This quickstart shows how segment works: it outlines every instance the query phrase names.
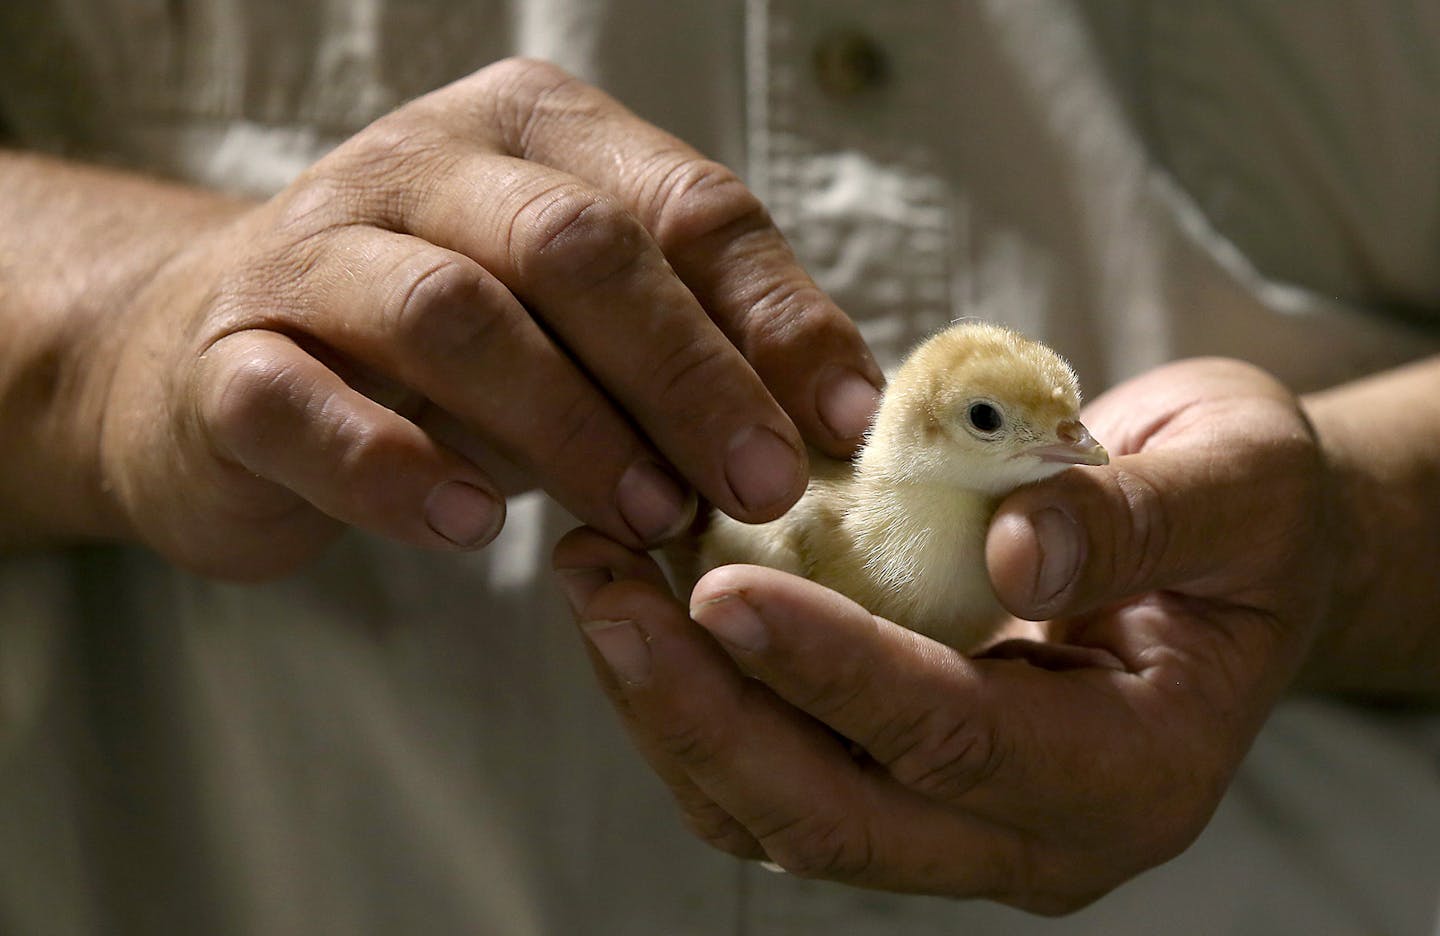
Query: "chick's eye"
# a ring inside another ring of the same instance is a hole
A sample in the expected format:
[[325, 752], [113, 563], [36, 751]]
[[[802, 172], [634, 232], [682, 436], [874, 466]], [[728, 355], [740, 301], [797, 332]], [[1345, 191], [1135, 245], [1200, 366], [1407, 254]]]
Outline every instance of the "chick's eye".
[[999, 430], [1003, 425], [1003, 416], [995, 405], [985, 402], [976, 402], [969, 407], [967, 416], [971, 426], [978, 431], [984, 433], [992, 433]]

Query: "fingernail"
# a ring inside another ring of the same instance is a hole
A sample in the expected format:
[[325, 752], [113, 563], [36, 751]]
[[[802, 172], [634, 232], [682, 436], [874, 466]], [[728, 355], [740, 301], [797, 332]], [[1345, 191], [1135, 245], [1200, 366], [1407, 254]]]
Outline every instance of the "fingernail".
[[649, 646], [632, 620], [594, 620], [581, 623], [581, 627], [587, 637], [616, 676], [623, 682], [636, 686], [642, 685], [649, 679], [652, 667]]
[[696, 507], [696, 498], [666, 471], [652, 461], [644, 460], [632, 464], [621, 478], [616, 490], [617, 507], [626, 523], [639, 539], [646, 544], [658, 543], [672, 538], [687, 529], [693, 520]]
[[1056, 508], [1046, 508], [1031, 516], [1030, 520], [1040, 557], [1033, 596], [1033, 601], [1037, 610], [1046, 608], [1056, 601], [1076, 577], [1080, 569], [1082, 554], [1082, 542], [1078, 526], [1068, 514]]
[[601, 568], [581, 569], [556, 569], [555, 574], [559, 585], [573, 613], [578, 619], [596, 591], [615, 580], [609, 570]]
[[881, 392], [857, 371], [837, 367], [820, 380], [817, 398], [817, 409], [821, 419], [832, 434], [841, 440], [859, 440], [868, 429], [881, 397]]
[[689, 612], [693, 619], [722, 642], [748, 652], [761, 652], [768, 646], [768, 632], [763, 622], [754, 609], [737, 594], [726, 593], [693, 606]]
[[473, 547], [487, 542], [495, 536], [503, 519], [503, 508], [495, 497], [475, 486], [462, 481], [449, 481], [436, 486], [429, 495], [424, 506], [426, 521], [433, 531], [458, 546]]
[[733, 435], [728, 447], [725, 466], [726, 479], [734, 495], [746, 509], [757, 511], [791, 499], [798, 493], [803, 472], [798, 453], [770, 428], [755, 424]]

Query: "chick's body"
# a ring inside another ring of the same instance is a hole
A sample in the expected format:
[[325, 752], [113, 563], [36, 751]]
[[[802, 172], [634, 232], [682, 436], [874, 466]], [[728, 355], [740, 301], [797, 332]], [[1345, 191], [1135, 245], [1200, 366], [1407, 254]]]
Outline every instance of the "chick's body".
[[784, 517], [762, 525], [744, 525], [717, 513], [700, 545], [704, 568], [737, 562], [761, 564], [804, 576], [850, 597], [874, 613], [965, 651], [983, 643], [1003, 616], [985, 567], [984, 543], [991, 516], [1000, 499], [1017, 486], [1047, 477], [1073, 464], [1104, 464], [1108, 457], [1077, 419], [1081, 396], [1074, 373], [1055, 352], [1006, 328], [978, 322], [961, 322], [928, 339], [909, 356], [892, 378], [858, 460], [844, 463], [812, 452], [812, 479], [805, 495]]

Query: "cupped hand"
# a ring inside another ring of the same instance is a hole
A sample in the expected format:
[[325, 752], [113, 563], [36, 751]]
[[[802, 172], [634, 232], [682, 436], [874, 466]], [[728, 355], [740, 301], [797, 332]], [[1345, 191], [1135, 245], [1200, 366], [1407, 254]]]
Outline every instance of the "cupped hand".
[[741, 856], [769, 859], [794, 873], [890, 890], [986, 897], [1047, 914], [1073, 910], [1184, 849], [1204, 827], [1267, 713], [1291, 680], [1324, 613], [1333, 554], [1328, 469], [1295, 398], [1274, 380], [1244, 364], [1209, 360], [1171, 365], [1124, 384], [1094, 402], [1083, 418], [1116, 457], [1108, 468], [1076, 469], [1010, 495], [992, 523], [987, 552], [992, 578], [1006, 607], [1023, 618], [1048, 619], [1034, 638], [1011, 639], [971, 657], [914, 634], [811, 582], [756, 566], [724, 566], [700, 580], [687, 608], [670, 596], [655, 564], [592, 531], [580, 530], [561, 542], [554, 558], [587, 634], [600, 678], [639, 748], [671, 789], [689, 825], [706, 841]]
[[292, 570], [348, 523], [421, 546], [464, 549], [488, 542], [503, 522], [503, 494], [518, 486], [541, 486], [582, 520], [632, 548], [653, 544], [686, 527], [697, 493], [734, 517], [772, 519], [798, 497], [805, 483], [803, 438], [835, 454], [854, 449], [882, 378], [852, 324], [806, 277], [757, 200], [734, 175], [560, 70], [535, 62], [505, 61], [409, 104], [348, 140], [269, 202], [237, 210], [199, 232], [111, 320], [107, 350], [99, 464], [124, 529], [179, 563], [213, 574], [249, 579]]

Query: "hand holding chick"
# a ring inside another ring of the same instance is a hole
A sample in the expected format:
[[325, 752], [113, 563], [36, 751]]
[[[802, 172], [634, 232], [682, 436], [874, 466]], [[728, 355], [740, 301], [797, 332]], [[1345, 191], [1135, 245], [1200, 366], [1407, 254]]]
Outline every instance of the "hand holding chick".
[[675, 599], [654, 560], [584, 529], [561, 540], [555, 555], [605, 689], [639, 749], [672, 791], [689, 826], [707, 842], [731, 854], [772, 860], [793, 873], [891, 890], [989, 898], [1049, 914], [1074, 909], [1185, 848], [1204, 826], [1263, 719], [1292, 678], [1337, 588], [1333, 562], [1341, 550], [1333, 479], [1308, 420], [1290, 391], [1252, 367], [1211, 359], [1167, 366], [1107, 392], [1085, 413], [1118, 455], [1114, 464], [1017, 489], [1000, 504], [986, 544], [989, 569], [1006, 608], [1029, 619], [1049, 619], [1044, 632], [1055, 645], [1090, 651], [1092, 662], [1052, 661], [952, 653], [813, 582], [764, 568], [731, 565], [704, 576], [687, 606]]
[[1072, 465], [1105, 465], [1109, 456], [1079, 420], [1080, 391], [1073, 369], [1049, 348], [997, 325], [968, 321], [951, 326], [920, 345], [893, 375], [863, 449], [854, 464], [812, 455], [812, 480], [802, 500], [778, 521], [748, 526], [716, 512], [700, 546], [704, 570], [735, 562], [765, 565], [808, 578], [848, 596], [874, 613], [966, 651], [981, 643], [1004, 616], [985, 569], [984, 546], [989, 521], [1000, 499], [1016, 487], [1046, 478]]

